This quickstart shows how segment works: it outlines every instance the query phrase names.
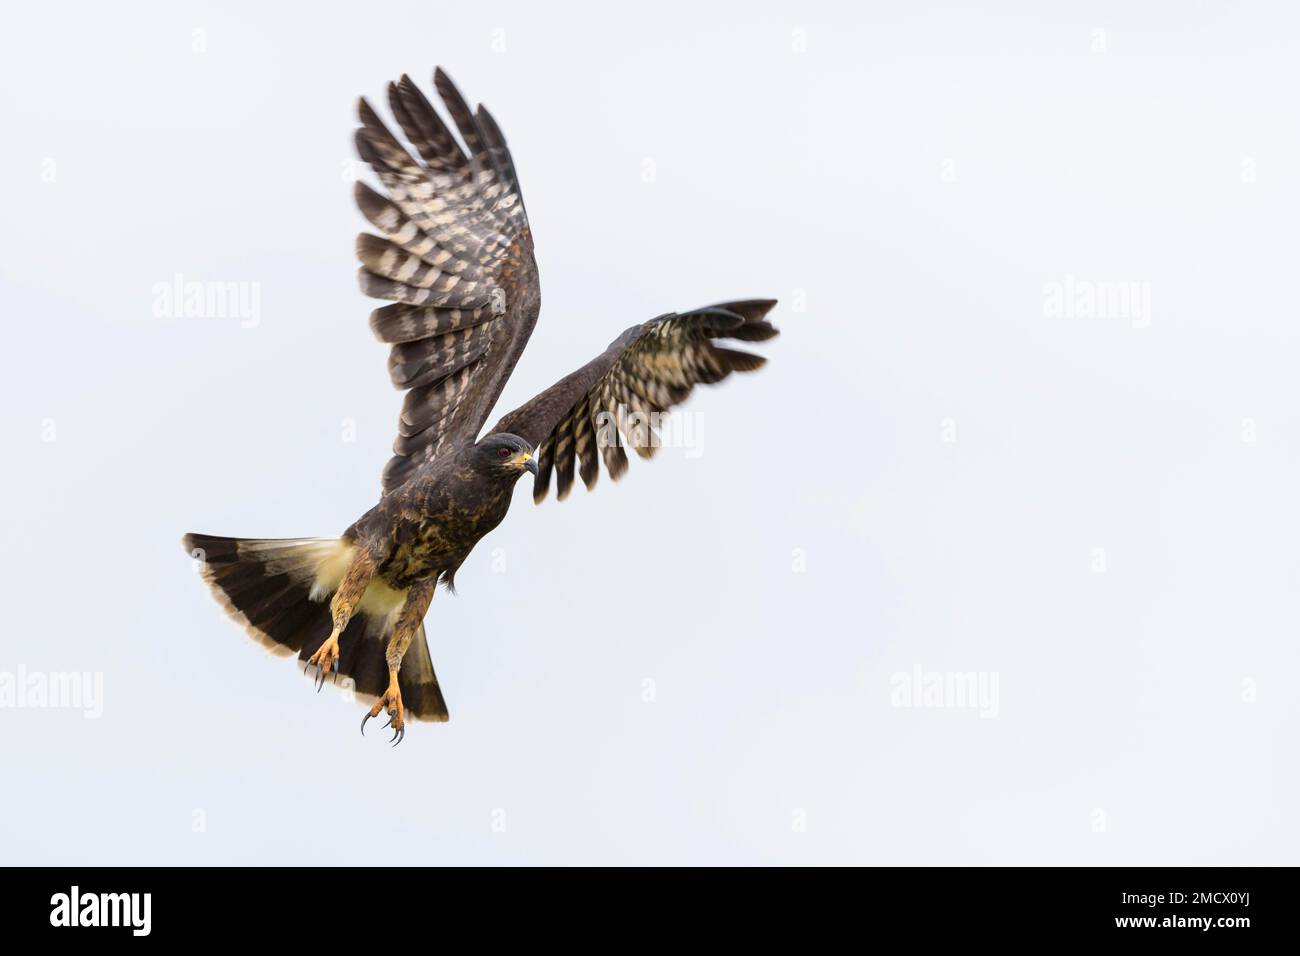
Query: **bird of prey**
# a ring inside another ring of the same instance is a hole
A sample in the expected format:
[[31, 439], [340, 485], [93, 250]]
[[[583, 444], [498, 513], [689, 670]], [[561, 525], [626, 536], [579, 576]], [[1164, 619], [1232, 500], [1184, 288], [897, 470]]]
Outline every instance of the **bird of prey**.
[[354, 198], [378, 234], [359, 235], [360, 286], [367, 295], [392, 302], [370, 314], [370, 328], [390, 349], [388, 368], [394, 386], [406, 391], [392, 457], [383, 471], [381, 500], [337, 538], [245, 539], [189, 534], [182, 540], [220, 603], [254, 638], [279, 654], [296, 654], [321, 688], [328, 675], [342, 676], [370, 707], [361, 724], [387, 710], [394, 746], [402, 741], [409, 718], [445, 722], [449, 713], [431, 662], [423, 621], [439, 581], [452, 590], [455, 574], [476, 543], [506, 517], [516, 480], [526, 471], [534, 475], [534, 501], [544, 500], [554, 473], [558, 500], [567, 497], [577, 472], [589, 489], [597, 482], [601, 460], [614, 481], [629, 467], [625, 446], [646, 459], [658, 448], [657, 416], [685, 400], [697, 383], [717, 383], [733, 372], [756, 371], [766, 360], [718, 340], [762, 341], [778, 334], [765, 317], [776, 301], [750, 298], [660, 316], [624, 330], [602, 353], [503, 418], [479, 436], [538, 319], [540, 292], [531, 230], [510, 150], [494, 118], [482, 105], [473, 110], [440, 67], [432, 80], [459, 138], [409, 76], [388, 85], [388, 106], [418, 159], [389, 130], [365, 99], [360, 100], [355, 146], [382, 184], [385, 195], [358, 181]]

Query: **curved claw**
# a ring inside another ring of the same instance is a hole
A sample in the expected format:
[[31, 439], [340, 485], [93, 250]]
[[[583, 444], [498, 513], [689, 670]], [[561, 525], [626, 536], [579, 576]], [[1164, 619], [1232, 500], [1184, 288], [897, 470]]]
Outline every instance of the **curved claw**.
[[316, 692], [319, 694], [325, 680], [326, 673], [321, 669], [318, 673], [318, 677], [316, 683]]
[[[405, 738], [405, 721], [396, 723], [402, 716], [399, 703], [388, 710], [388, 722], [383, 725], [385, 729], [391, 727], [395, 731], [390, 742], [394, 747]], [[377, 717], [379, 712], [386, 700], [381, 700], [375, 707], [364, 716], [361, 725], [361, 732], [364, 737], [367, 722], [373, 717]]]

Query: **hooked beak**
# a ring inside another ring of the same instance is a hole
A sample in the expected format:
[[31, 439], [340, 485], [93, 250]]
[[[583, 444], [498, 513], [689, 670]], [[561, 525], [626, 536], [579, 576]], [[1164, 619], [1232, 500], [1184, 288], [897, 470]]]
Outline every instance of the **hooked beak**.
[[538, 477], [538, 467], [536, 461], [530, 453], [524, 452], [522, 456], [521, 460], [525, 469], [531, 473], [534, 477]]

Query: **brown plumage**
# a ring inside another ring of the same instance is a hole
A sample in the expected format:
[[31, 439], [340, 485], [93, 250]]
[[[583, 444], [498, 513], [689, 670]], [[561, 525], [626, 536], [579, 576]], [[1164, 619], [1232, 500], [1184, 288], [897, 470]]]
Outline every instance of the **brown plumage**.
[[500, 420], [481, 440], [479, 436], [538, 319], [540, 294], [533, 242], [512, 156], [496, 122], [482, 106], [472, 109], [440, 68], [433, 80], [456, 134], [408, 76], [388, 86], [388, 106], [415, 155], [392, 134], [365, 100], [360, 101], [356, 147], [384, 187], [384, 194], [358, 182], [356, 204], [379, 234], [364, 233], [356, 240], [362, 290], [391, 303], [372, 312], [369, 324], [377, 339], [390, 345], [388, 369], [392, 384], [405, 392], [393, 455], [383, 472], [381, 501], [336, 539], [237, 539], [188, 534], [183, 541], [225, 609], [264, 645], [314, 666], [318, 689], [331, 673], [372, 703], [366, 721], [387, 709], [396, 744], [404, 737], [406, 717], [446, 721], [447, 709], [433, 669], [422, 622], [438, 582], [452, 588], [456, 571], [478, 541], [506, 516], [516, 479], [526, 470], [535, 474], [534, 499], [544, 499], [554, 472], [558, 499], [568, 495], [576, 473], [590, 489], [602, 463], [615, 481], [627, 470], [626, 446], [648, 459], [658, 446], [658, 416], [687, 399], [696, 384], [719, 382], [734, 371], [755, 371], [766, 360], [721, 342], [759, 342], [778, 334], [765, 318], [774, 300], [744, 300], [664, 315], [628, 329], [600, 355]]

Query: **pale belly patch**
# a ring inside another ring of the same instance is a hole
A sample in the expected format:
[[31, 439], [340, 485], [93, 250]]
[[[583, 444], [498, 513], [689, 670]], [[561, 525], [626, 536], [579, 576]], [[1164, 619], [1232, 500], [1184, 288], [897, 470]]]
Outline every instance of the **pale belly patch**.
[[[339, 540], [336, 547], [320, 561], [316, 569], [310, 594], [311, 599], [318, 602], [326, 600], [334, 593], [355, 556], [356, 546]], [[407, 589], [397, 589], [375, 576], [371, 579], [358, 606], [358, 611], [372, 616], [387, 617], [401, 608], [406, 598]]]

